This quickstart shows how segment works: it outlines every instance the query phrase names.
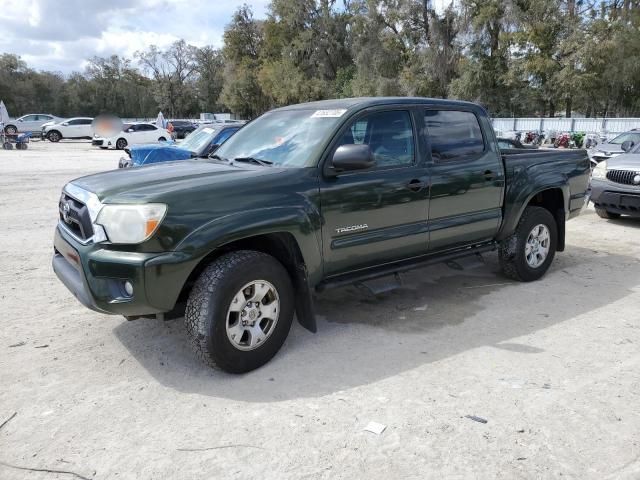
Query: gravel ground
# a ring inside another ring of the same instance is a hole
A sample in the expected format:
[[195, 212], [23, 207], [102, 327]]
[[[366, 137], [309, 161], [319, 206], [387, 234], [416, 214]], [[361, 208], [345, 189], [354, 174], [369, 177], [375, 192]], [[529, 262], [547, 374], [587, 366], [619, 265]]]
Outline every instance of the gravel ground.
[[[486, 255], [486, 263], [460, 272], [441, 265], [404, 275], [404, 287], [378, 299], [352, 288], [328, 293], [318, 299], [319, 332], [314, 335], [295, 325], [282, 351], [267, 366], [249, 374], [234, 377], [202, 366], [187, 343], [182, 320], [126, 322], [122, 317], [101, 315], [83, 308], [57, 280], [50, 266], [59, 192], [65, 182], [82, 175], [114, 168], [121, 153], [95, 150], [83, 142], [32, 143], [28, 151], [0, 151], [0, 296], [4, 320], [0, 338], [0, 423], [18, 413], [0, 429], [0, 479], [74, 478], [73, 474], [23, 471], [16, 467], [74, 472], [77, 478], [101, 479], [308, 478], [507, 478], [639, 479], [640, 471], [640, 220], [600, 220], [591, 208], [568, 224], [567, 251], [558, 255], [546, 278], [531, 284], [514, 283], [499, 275], [496, 255]], [[387, 426], [380, 436], [363, 430], [371, 420]], [[486, 424], [470, 419], [467, 415], [482, 417]]]

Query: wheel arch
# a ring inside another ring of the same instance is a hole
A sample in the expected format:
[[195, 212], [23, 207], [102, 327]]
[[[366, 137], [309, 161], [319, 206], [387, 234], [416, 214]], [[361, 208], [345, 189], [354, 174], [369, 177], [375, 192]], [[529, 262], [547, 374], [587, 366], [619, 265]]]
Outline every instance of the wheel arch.
[[295, 307], [299, 323], [312, 332], [316, 332], [316, 324], [306, 262], [299, 244], [294, 234], [288, 231], [274, 231], [239, 238], [220, 244], [203, 256], [194, 267], [184, 283], [178, 297], [178, 304], [185, 303], [193, 285], [204, 269], [218, 258], [227, 253], [240, 250], [255, 250], [273, 256], [283, 265], [289, 274], [295, 289]]
[[510, 236], [515, 230], [525, 210], [529, 206], [538, 206], [547, 209], [553, 216], [556, 221], [558, 233], [558, 251], [564, 251], [565, 245], [565, 225], [570, 196], [569, 187], [565, 180], [533, 190], [526, 191], [520, 190], [517, 198], [511, 200], [512, 206], [505, 209], [505, 218], [501, 229], [497, 237], [498, 240], [503, 240]]

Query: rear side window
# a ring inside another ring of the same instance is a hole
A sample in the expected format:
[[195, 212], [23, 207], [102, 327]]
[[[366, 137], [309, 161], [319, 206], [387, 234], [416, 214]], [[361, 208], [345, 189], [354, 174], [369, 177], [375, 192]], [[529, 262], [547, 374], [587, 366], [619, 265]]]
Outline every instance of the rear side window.
[[376, 167], [391, 167], [412, 165], [414, 158], [413, 129], [409, 111], [387, 111], [368, 114], [354, 122], [345, 132], [339, 145], [352, 144], [368, 144], [376, 161]]
[[432, 158], [436, 161], [450, 161], [465, 157], [482, 153], [485, 149], [482, 133], [477, 117], [472, 112], [449, 110], [427, 110], [424, 117], [427, 133], [431, 147]]

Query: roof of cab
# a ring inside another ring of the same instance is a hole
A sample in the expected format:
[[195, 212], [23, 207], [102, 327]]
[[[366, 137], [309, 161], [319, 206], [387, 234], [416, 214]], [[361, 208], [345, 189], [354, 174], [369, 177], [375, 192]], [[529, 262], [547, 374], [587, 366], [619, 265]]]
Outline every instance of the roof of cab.
[[476, 108], [483, 108], [478, 105], [471, 102], [445, 99], [439, 99], [420, 97], [358, 97], [351, 98], [324, 100], [291, 105], [279, 108], [276, 110], [321, 109], [337, 109], [358, 110], [364, 108], [382, 105], [396, 104], [419, 105], [465, 106], [467, 107], [472, 106]]

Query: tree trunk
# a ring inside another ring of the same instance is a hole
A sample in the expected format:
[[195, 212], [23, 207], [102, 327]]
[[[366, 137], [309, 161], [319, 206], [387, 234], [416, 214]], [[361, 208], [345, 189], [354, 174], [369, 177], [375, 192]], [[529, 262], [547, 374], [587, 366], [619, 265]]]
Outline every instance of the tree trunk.
[[568, 96], [566, 99], [566, 110], [565, 114], [566, 118], [571, 118], [572, 114], [572, 96]]

